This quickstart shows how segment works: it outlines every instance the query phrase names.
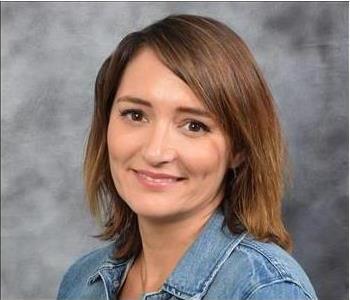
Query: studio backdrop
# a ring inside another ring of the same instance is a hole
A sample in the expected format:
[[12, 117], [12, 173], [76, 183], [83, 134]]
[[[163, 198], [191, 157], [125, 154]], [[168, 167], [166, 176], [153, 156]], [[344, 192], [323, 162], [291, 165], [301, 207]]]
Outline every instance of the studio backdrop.
[[259, 3], [247, 2], [137, 2], [71, 2], [34, 3], [24, 2], [1, 2], [1, 299], [55, 299], [59, 282], [64, 272], [78, 257], [104, 244], [91, 236], [100, 232], [90, 216], [84, 198], [82, 179], [83, 151], [91, 118], [94, 80], [101, 64], [124, 36], [170, 14], [180, 13], [206, 15], [226, 23], [247, 42], [263, 71], [275, 97], [288, 145], [293, 168], [293, 183], [286, 193], [283, 206], [286, 224], [294, 240], [294, 255], [309, 275], [320, 299], [348, 299], [348, 2]]

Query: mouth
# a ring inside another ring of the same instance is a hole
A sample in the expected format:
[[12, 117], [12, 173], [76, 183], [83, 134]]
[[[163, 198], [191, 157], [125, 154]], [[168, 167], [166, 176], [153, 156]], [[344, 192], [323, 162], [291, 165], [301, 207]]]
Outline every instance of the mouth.
[[164, 174], [160, 174], [152, 173], [145, 171], [141, 171], [133, 170], [134, 173], [139, 182], [144, 186], [151, 188], [161, 188], [174, 186], [177, 183], [185, 180], [186, 178], [182, 177], [178, 177], [170, 175]]

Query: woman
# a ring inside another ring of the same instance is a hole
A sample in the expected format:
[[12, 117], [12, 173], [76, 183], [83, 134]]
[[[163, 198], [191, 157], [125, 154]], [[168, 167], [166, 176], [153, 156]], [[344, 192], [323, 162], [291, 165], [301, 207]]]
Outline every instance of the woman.
[[105, 240], [114, 240], [109, 246], [97, 250], [79, 259], [66, 273], [61, 283], [58, 299], [189, 299], [317, 299], [314, 290], [301, 266], [284, 250], [291, 251], [291, 240], [281, 220], [281, 204], [286, 156], [280, 128], [272, 97], [260, 71], [244, 42], [228, 27], [210, 18], [188, 15], [177, 15], [168, 17], [140, 31], [127, 35], [103, 64], [97, 77], [95, 92], [95, 108], [87, 148], [84, 167], [86, 190], [92, 214], [104, 221], [104, 227], [100, 237]]

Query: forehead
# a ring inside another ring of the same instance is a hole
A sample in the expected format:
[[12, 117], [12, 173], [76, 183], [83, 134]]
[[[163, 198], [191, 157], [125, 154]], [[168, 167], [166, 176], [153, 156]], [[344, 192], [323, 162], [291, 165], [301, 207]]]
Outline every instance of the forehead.
[[205, 109], [203, 104], [194, 93], [188, 85], [177, 76], [161, 62], [155, 53], [149, 48], [142, 48], [137, 54], [127, 65], [122, 78], [121, 82], [117, 91], [116, 98], [127, 96], [131, 96], [147, 100], [155, 104], [169, 105], [172, 106], [184, 105], [198, 108]]

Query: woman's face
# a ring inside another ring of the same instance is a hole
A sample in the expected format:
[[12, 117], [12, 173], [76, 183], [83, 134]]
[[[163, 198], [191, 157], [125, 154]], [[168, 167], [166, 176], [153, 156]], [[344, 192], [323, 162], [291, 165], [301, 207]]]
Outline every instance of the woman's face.
[[111, 172], [118, 193], [137, 215], [149, 218], [166, 219], [175, 219], [209, 213], [213, 211], [219, 204], [223, 197], [221, 186], [226, 171], [228, 167], [229, 148], [223, 132], [192, 91], [184, 82], [163, 65], [152, 50], [146, 48], [141, 50], [127, 66], [116, 95], [110, 116], [107, 139]]

